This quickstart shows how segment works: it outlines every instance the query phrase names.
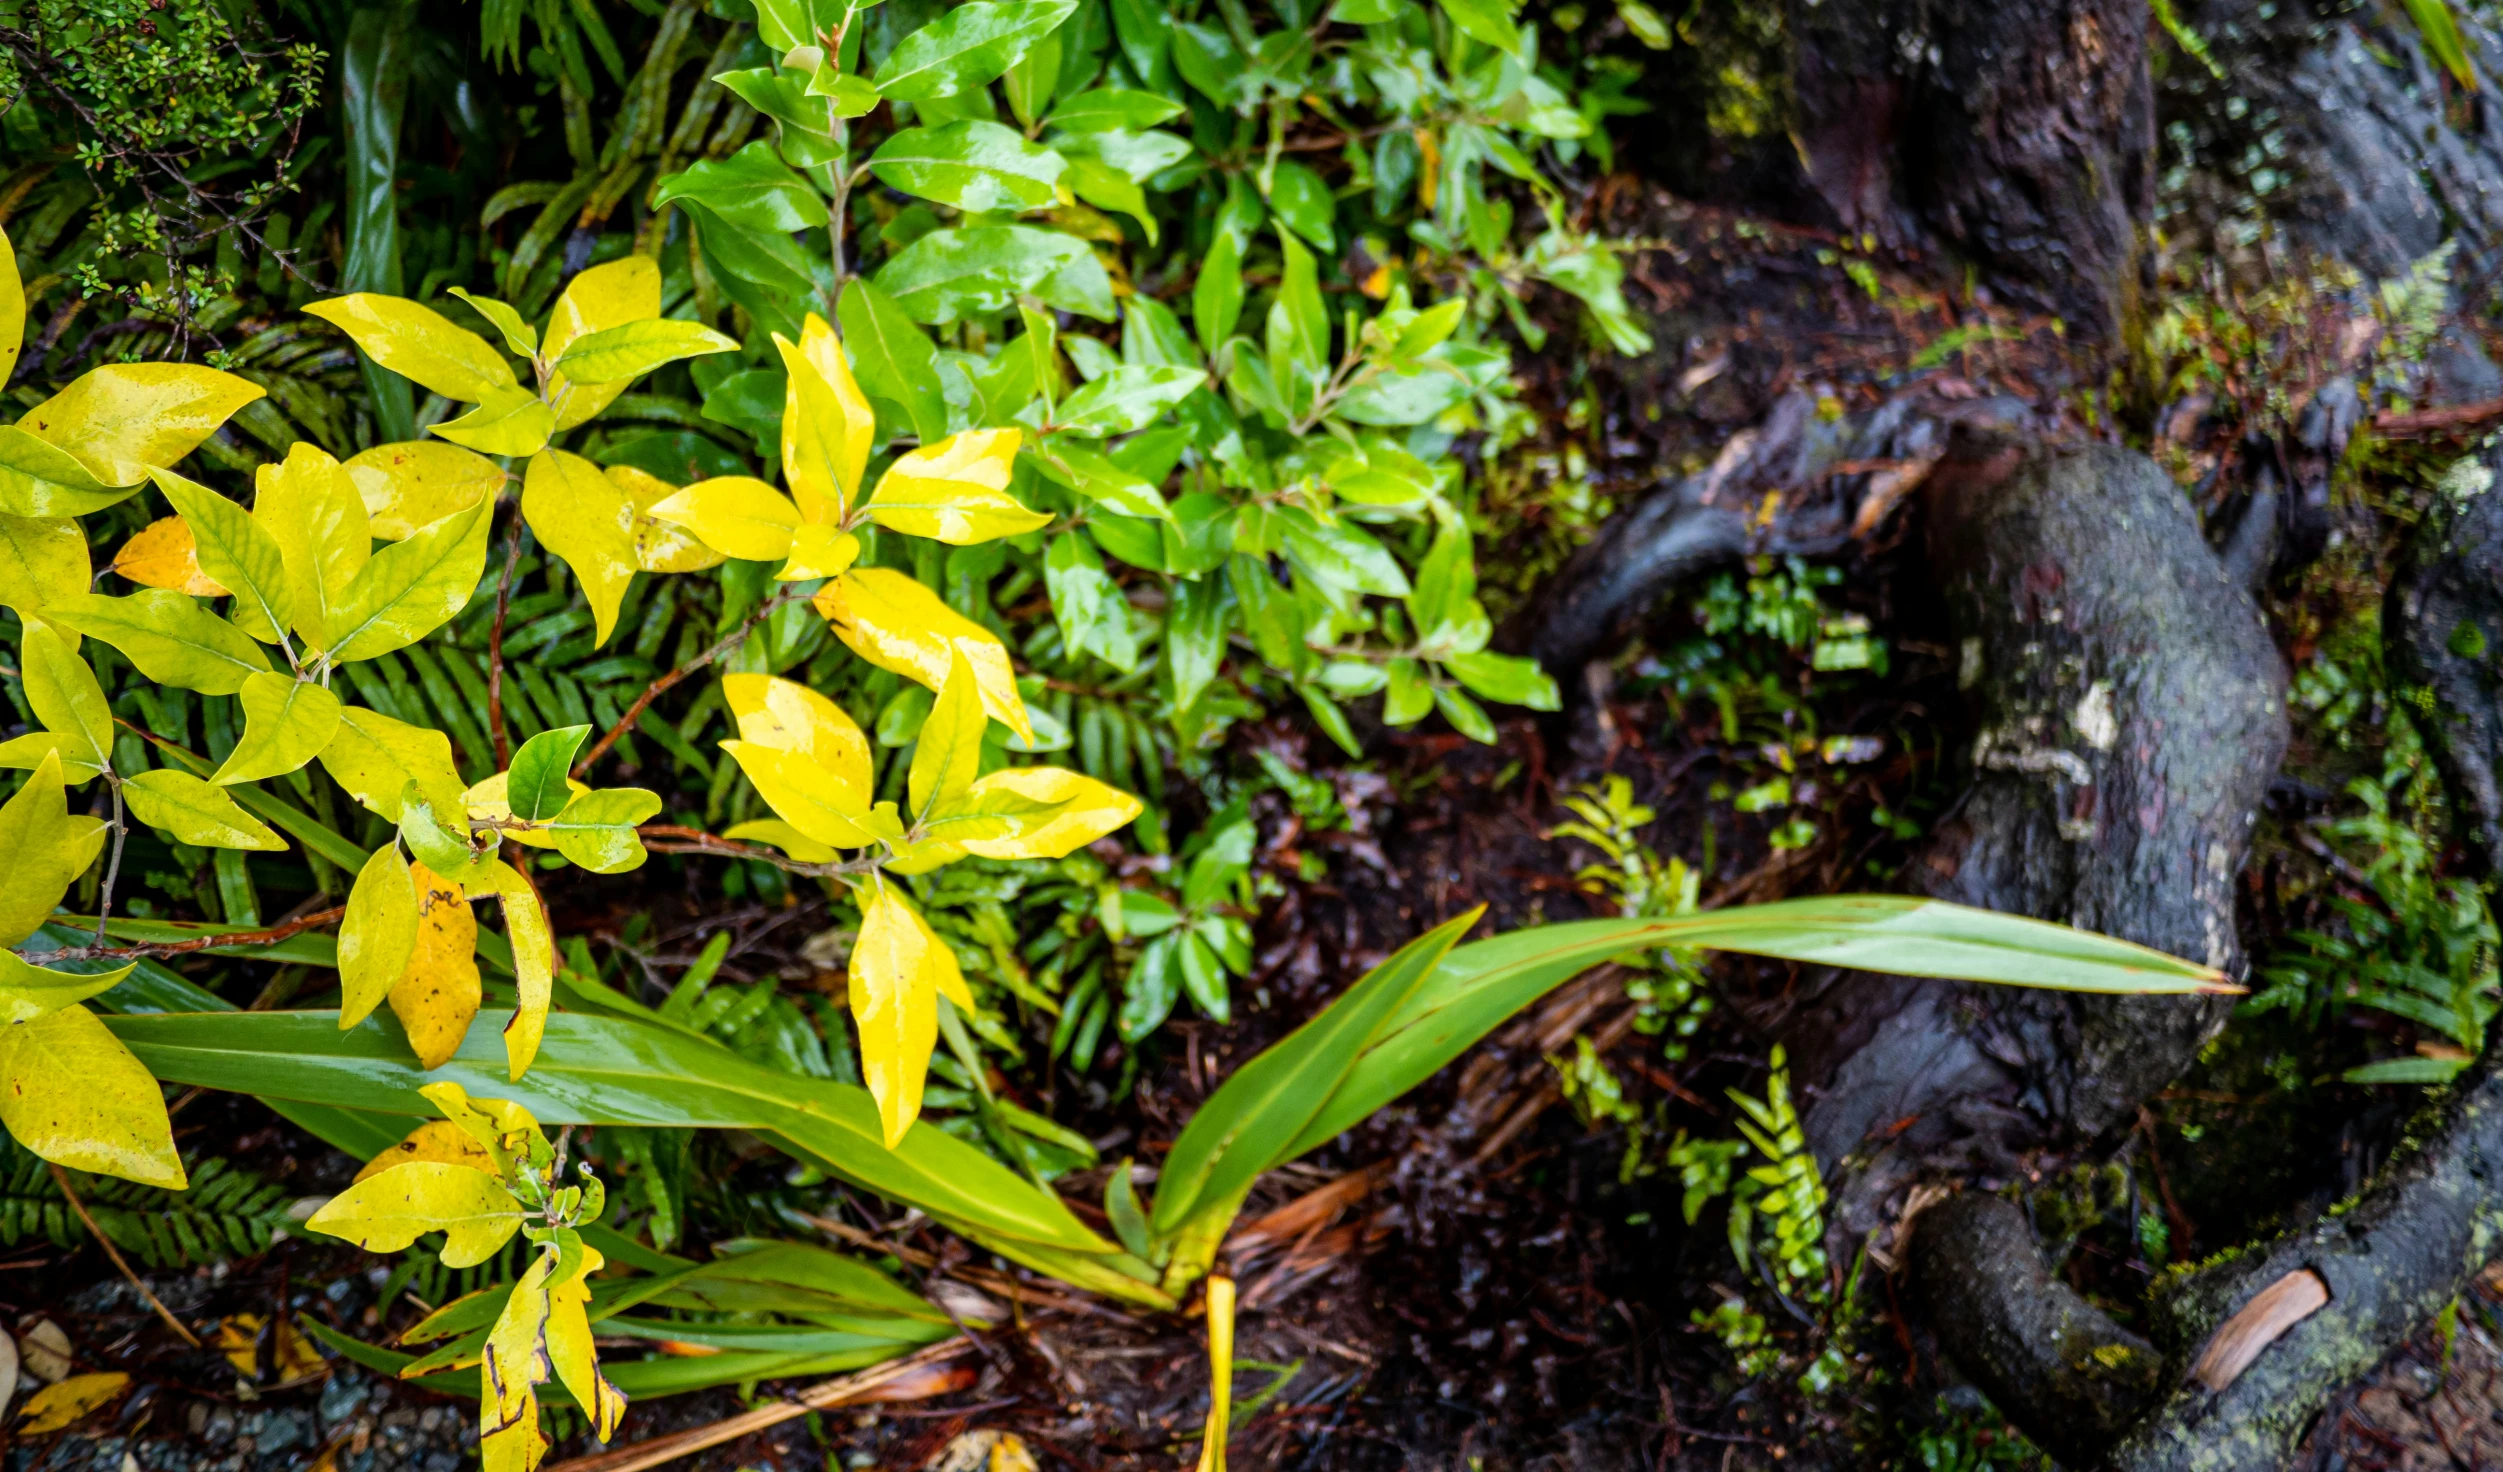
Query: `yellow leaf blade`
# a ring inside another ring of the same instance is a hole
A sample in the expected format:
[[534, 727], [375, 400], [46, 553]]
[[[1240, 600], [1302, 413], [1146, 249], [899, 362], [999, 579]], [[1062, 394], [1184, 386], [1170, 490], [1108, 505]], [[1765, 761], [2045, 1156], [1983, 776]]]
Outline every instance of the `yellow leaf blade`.
[[361, 1168], [351, 1184], [362, 1182], [397, 1165], [418, 1162], [430, 1162], [464, 1167], [494, 1176], [497, 1168], [492, 1156], [458, 1124], [448, 1119], [427, 1121], [417, 1126], [402, 1141], [383, 1150]]
[[517, 1284], [485, 1342], [482, 1369], [481, 1435], [490, 1436], [521, 1423], [536, 1403], [532, 1388], [548, 1379], [551, 1367], [543, 1347], [543, 1335], [549, 1311], [549, 1279], [557, 1261], [555, 1253], [537, 1253]]
[[981, 799], [995, 792], [1014, 793], [1039, 802], [1060, 804], [1060, 810], [1013, 837], [991, 840], [963, 839], [965, 849], [981, 857], [997, 859], [1058, 858], [1080, 849], [1132, 822], [1145, 807], [1137, 797], [1081, 774], [1057, 767], [1008, 768], [986, 775], [973, 784], [970, 795]]
[[937, 1029], [936, 997], [943, 992], [969, 1010], [971, 1003], [953, 952], [883, 877], [873, 874], [863, 912], [862, 928], [850, 962], [849, 995], [860, 1040], [864, 1079], [878, 1106], [886, 1145], [895, 1147], [917, 1117]]
[[652, 573], [680, 573], [702, 571], [722, 564], [726, 555], [678, 525], [653, 515], [654, 506], [674, 496], [680, 488], [633, 466], [607, 466], [606, 475], [626, 498], [631, 510], [630, 535], [634, 559], [640, 570]]
[[400, 542], [424, 527], [473, 506], [486, 497], [500, 493], [509, 476], [489, 457], [437, 440], [384, 444], [351, 457], [344, 465], [368, 513], [374, 536]]
[[864, 803], [874, 786], [874, 766], [867, 735], [838, 704], [806, 686], [780, 677], [740, 672], [723, 678], [723, 692], [743, 740], [778, 750], [801, 753], [859, 791]]
[[417, 947], [420, 917], [419, 890], [409, 863], [400, 857], [396, 843], [387, 843], [370, 856], [353, 884], [337, 939], [337, 959], [342, 991], [339, 1025], [343, 1031], [360, 1023], [386, 998], [408, 969]]
[[591, 1297], [587, 1277], [604, 1266], [604, 1257], [595, 1249], [584, 1246], [580, 1268], [552, 1288], [545, 1337], [548, 1356], [557, 1377], [580, 1406], [588, 1410], [596, 1436], [604, 1443], [611, 1439], [625, 1412], [627, 1398], [600, 1373], [587, 1308]]
[[461, 887], [412, 861], [409, 870], [420, 901], [417, 937], [407, 968], [391, 988], [388, 999], [424, 1069], [438, 1068], [456, 1054], [484, 997], [475, 955], [478, 926]]
[[448, 1267], [473, 1266], [495, 1255], [523, 1224], [522, 1205], [496, 1177], [463, 1165], [427, 1160], [401, 1162], [356, 1182], [319, 1208], [306, 1223], [307, 1228], [344, 1239], [372, 1252], [399, 1252], [427, 1233], [442, 1232], [446, 1238], [441, 1260]]
[[237, 698], [246, 718], [246, 730], [231, 753], [209, 780], [217, 786], [259, 780], [296, 771], [315, 759], [333, 740], [341, 721], [342, 705], [335, 695], [320, 685], [272, 672], [259, 672], [247, 677]]
[[529, 462], [521, 504], [523, 515], [544, 546], [565, 562], [580, 583], [595, 618], [595, 645], [605, 643], [614, 628], [618, 607], [637, 569], [632, 532], [634, 509], [623, 492], [591, 462], [565, 452], [550, 450], [534, 455]]
[[982, 705], [977, 679], [961, 648], [952, 649], [951, 669], [919, 731], [908, 776], [908, 802], [916, 821], [926, 819], [938, 804], [968, 789], [979, 774], [982, 742], [989, 723]]
[[334, 458], [315, 446], [298, 441], [282, 463], [262, 465], [257, 471], [254, 518], [275, 540], [294, 599], [291, 627], [316, 650], [330, 647], [337, 614], [357, 573], [365, 567], [371, 555], [370, 519], [354, 481]]
[[902, 572], [881, 568], [856, 568], [831, 581], [812, 601], [845, 644], [869, 663], [907, 676], [935, 692], [945, 684], [959, 650], [974, 671], [985, 710], [1031, 743], [1032, 729], [1005, 645], [988, 630], [950, 609], [936, 594]]
[[0, 1122], [27, 1149], [49, 1162], [178, 1190], [187, 1186], [187, 1176], [172, 1140], [170, 1122], [157, 1082], [131, 1052], [84, 1006], [69, 1006], [32, 1021], [0, 1028], [0, 1116]]
[[689, 533], [709, 547], [728, 556], [751, 561], [775, 561], [790, 554], [793, 530], [802, 524], [798, 506], [760, 479], [744, 476], [726, 476], [699, 481], [679, 489], [647, 507], [646, 515]]
[[16, 1429], [19, 1435], [44, 1435], [64, 1430], [121, 1395], [131, 1382], [131, 1376], [121, 1372], [100, 1372], [69, 1377], [33, 1393], [19, 1412], [23, 1419]]
[[[634, 255], [585, 269], [574, 276], [550, 313], [542, 352], [549, 361], [557, 360], [579, 337], [660, 316], [662, 282], [658, 264], [648, 256]], [[590, 386], [571, 382], [560, 371], [549, 382], [550, 401], [557, 404], [556, 429], [563, 430], [585, 423], [607, 408], [628, 385], [625, 381]]]
[[193, 363], [112, 364], [91, 371], [19, 419], [18, 427], [75, 455], [113, 486], [138, 484], [152, 469], [172, 466], [196, 448], [242, 407], [265, 395], [260, 387], [236, 376]]
[[788, 375], [781, 447], [784, 478], [806, 522], [839, 523], [856, 494], [875, 440], [874, 415], [853, 377], [840, 339], [823, 317], [811, 312], [805, 319], [799, 344], [774, 336]]
[[907, 453], [888, 468], [866, 506], [871, 519], [882, 527], [955, 545], [975, 544], [1030, 531], [1049, 524], [1051, 516], [1027, 508], [1007, 491], [1022, 433], [1015, 429], [969, 431]]
[[230, 591], [202, 571], [193, 534], [187, 522], [179, 515], [161, 518], [132, 536], [115, 555], [110, 570], [143, 586], [177, 591], [197, 597], [229, 596]]
[[383, 294], [357, 293], [310, 304], [302, 310], [340, 328], [375, 362], [453, 400], [474, 403], [484, 401], [497, 389], [519, 387], [511, 363], [487, 341], [419, 303]]
[[504, 906], [508, 940], [513, 954], [517, 993], [516, 1007], [503, 1032], [511, 1081], [523, 1078], [542, 1041], [552, 998], [554, 947], [552, 930], [542, 901], [526, 876], [498, 860], [487, 865], [482, 883], [472, 883], [473, 891], [483, 886], [497, 896]]
[[890, 804], [870, 805], [866, 791], [802, 754], [765, 747], [737, 739], [719, 742], [720, 748], [731, 755], [773, 811], [811, 841], [835, 848], [857, 849], [900, 837], [903, 831]]

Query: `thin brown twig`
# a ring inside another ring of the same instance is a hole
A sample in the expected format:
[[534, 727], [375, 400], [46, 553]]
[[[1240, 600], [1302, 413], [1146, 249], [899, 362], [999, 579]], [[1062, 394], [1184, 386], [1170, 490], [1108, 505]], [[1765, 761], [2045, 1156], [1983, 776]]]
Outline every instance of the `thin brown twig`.
[[876, 860], [864, 859], [836, 862], [816, 862], [796, 860], [772, 848], [735, 841], [682, 825], [650, 824], [636, 829], [646, 848], [652, 852], [695, 854], [756, 860], [793, 873], [818, 877], [835, 877], [867, 872], [878, 865]]
[[50, 1171], [58, 1187], [78, 1217], [124, 1277], [133, 1285], [161, 1319], [192, 1348], [201, 1348], [201, 1342], [163, 1303], [133, 1271], [117, 1248], [98, 1226], [71, 1185], [62, 1166], [50, 1164]]
[[2403, 412], [2387, 412], [2373, 416], [2371, 427], [2376, 434], [2392, 438], [2434, 434], [2477, 427], [2503, 417], [2503, 397], [2463, 404]]
[[735, 651], [759, 622], [779, 608], [808, 596], [791, 592], [767, 599], [745, 617], [740, 624], [693, 659], [655, 678], [607, 732], [575, 763], [570, 776], [582, 781], [594, 763], [637, 723], [646, 710], [662, 694], [695, 673]]
[[228, 947], [274, 944], [311, 929], [340, 920], [346, 914], [344, 905], [307, 914], [281, 924], [258, 930], [202, 935], [179, 941], [149, 942], [123, 946], [93, 945], [59, 950], [47, 954], [43, 959], [53, 961], [99, 958], [151, 958]]
[[932, 1346], [903, 1359], [813, 1386], [792, 1398], [766, 1405], [707, 1425], [557, 1464], [544, 1472], [639, 1472], [758, 1432], [785, 1421], [874, 1397], [875, 1391], [959, 1356], [973, 1347], [970, 1340], [959, 1336]]

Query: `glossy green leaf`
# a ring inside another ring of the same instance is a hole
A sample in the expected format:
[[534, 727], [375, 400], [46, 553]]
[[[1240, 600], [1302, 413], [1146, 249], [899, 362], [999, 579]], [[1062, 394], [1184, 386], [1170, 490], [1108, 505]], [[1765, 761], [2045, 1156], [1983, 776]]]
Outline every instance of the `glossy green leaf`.
[[1208, 381], [1205, 374], [1197, 368], [1122, 366], [1108, 372], [1069, 395], [1053, 416], [1056, 429], [1098, 439], [1134, 432], [1155, 422]]
[[897, 404], [909, 414], [916, 435], [926, 443], [935, 443], [949, 433], [948, 411], [939, 380], [937, 352], [927, 336], [885, 291], [865, 276], [847, 281], [837, 309], [842, 339], [851, 354], [859, 385], [868, 395]]
[[1236, 329], [1243, 304], [1240, 247], [1231, 234], [1220, 234], [1202, 263], [1193, 289], [1193, 328], [1202, 347], [1212, 358]]
[[970, 212], [1039, 210], [1053, 206], [1066, 164], [1059, 154], [1029, 142], [1013, 129], [987, 121], [963, 119], [934, 128], [907, 128], [892, 135], [869, 159], [877, 179], [902, 192]]
[[1472, 38], [1507, 54], [1518, 54], [1522, 48], [1522, 35], [1502, 0], [1439, 0], [1444, 11], [1458, 29]]
[[872, 79], [882, 96], [910, 102], [947, 96], [994, 80], [1041, 38], [1057, 29], [1077, 9], [1077, 0], [972, 0], [949, 9], [940, 19], [909, 34], [889, 54]]
[[728, 225], [745, 230], [779, 232], [825, 227], [829, 219], [825, 202], [807, 180], [783, 163], [768, 142], [751, 142], [727, 159], [705, 159], [662, 181], [652, 200], [654, 207], [681, 199], [693, 200]]
[[[1054, 307], [1108, 322], [1116, 317], [1111, 282], [1102, 264], [1084, 242], [1058, 232], [1019, 226], [975, 226], [931, 231], [894, 255], [876, 274], [876, 283], [916, 322], [944, 326], [965, 315], [1005, 310], [1021, 294], [1029, 294]], [[977, 0], [953, 13], [978, 8], [988, 0]]]
[[569, 776], [574, 756], [593, 728], [586, 724], [550, 729], [530, 738], [514, 753], [508, 771], [507, 798], [513, 817], [528, 822], [541, 822], [553, 818], [575, 800]]
[[1151, 128], [1183, 113], [1183, 105], [1163, 95], [1133, 90], [1095, 88], [1063, 100], [1048, 116], [1048, 125], [1076, 134]]
[[620, 873], [639, 867], [647, 856], [634, 828], [658, 815], [663, 804], [656, 794], [641, 788], [598, 789], [575, 798], [545, 824], [558, 852], [574, 864], [595, 873]]

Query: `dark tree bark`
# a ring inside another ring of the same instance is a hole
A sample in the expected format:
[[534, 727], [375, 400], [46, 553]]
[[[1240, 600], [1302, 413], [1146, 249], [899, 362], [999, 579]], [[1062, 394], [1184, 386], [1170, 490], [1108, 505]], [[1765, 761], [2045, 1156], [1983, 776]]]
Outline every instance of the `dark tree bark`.
[[1795, 0], [1788, 6], [1797, 143], [1806, 173], [1845, 227], [1897, 244], [1934, 236], [2091, 336], [2116, 335], [2133, 316], [2139, 293], [2140, 231], [2153, 199], [2154, 109], [2145, 53], [2148, 18], [2144, 0]]

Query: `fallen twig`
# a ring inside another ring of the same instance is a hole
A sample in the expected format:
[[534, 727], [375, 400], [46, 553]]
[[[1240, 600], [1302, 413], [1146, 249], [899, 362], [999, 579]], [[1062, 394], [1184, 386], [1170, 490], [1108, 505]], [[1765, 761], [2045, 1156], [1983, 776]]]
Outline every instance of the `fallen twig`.
[[545, 1472], [640, 1472], [808, 1414], [862, 1401], [882, 1399], [917, 1399], [962, 1388], [952, 1376], [939, 1379], [932, 1389], [896, 1383], [911, 1380], [973, 1348], [970, 1338], [959, 1336], [925, 1348], [906, 1358], [815, 1385], [790, 1398], [707, 1425], [557, 1464]]
[[2464, 404], [2401, 412], [2387, 412], [2375, 415], [2371, 422], [2374, 433], [2386, 438], [2427, 436], [2476, 427], [2495, 420], [2503, 420], [2503, 397]]
[[186, 1343], [197, 1350], [202, 1343], [191, 1330], [181, 1323], [130, 1267], [117, 1248], [99, 1227], [71, 1185], [62, 1166], [52, 1163], [49, 1168], [57, 1186], [87, 1230], [122, 1274], [138, 1291], [159, 1317]]

